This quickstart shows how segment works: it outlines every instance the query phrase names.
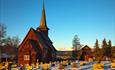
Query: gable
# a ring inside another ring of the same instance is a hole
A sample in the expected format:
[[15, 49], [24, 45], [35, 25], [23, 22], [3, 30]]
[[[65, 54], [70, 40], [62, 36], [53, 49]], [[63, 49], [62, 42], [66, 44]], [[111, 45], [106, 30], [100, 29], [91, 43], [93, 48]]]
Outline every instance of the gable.
[[83, 47], [82, 50], [91, 50], [91, 48], [90, 47], [86, 45], [86, 46]]
[[28, 39], [38, 40], [37, 39], [35, 33], [32, 31], [35, 29], [31, 28], [30, 29], [27, 34], [23, 41], [22, 42], [19, 46], [18, 50], [20, 50], [22, 47], [23, 49], [23, 47], [26, 43]]
[[[39, 32], [35, 30], [32, 28], [31, 27], [26, 36], [20, 45], [18, 49], [19, 51], [22, 47], [23, 49], [24, 43], [25, 45], [28, 39], [29, 39], [31, 44], [34, 46], [34, 47], [35, 49], [35, 45], [32, 43], [35, 43], [35, 39], [37, 44], [38, 44], [37, 46], [36, 44], [37, 48], [41, 48], [41, 50], [44, 49], [48, 49], [53, 51], [57, 51], [56, 50], [52, 44], [51, 40], [48, 38], [50, 37], [48, 37], [41, 31]], [[33, 41], [34, 42], [32, 42], [32, 41]]]

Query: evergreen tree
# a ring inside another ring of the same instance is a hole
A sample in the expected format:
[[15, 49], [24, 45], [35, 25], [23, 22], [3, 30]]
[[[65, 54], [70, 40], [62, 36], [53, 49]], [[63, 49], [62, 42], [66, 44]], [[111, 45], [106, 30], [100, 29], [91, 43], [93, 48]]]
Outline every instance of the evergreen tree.
[[108, 47], [105, 37], [102, 43], [102, 50], [103, 56], [106, 56], [107, 54], [107, 45]]
[[106, 55], [107, 57], [111, 57], [111, 46], [112, 48], [111, 40], [109, 40], [108, 45], [106, 49]]
[[106, 48], [107, 47], [107, 43], [105, 37], [102, 43], [102, 48]]
[[110, 41], [109, 39], [108, 46], [111, 47], [112, 47], [111, 39]]
[[72, 43], [73, 43], [73, 48], [75, 51], [80, 50], [81, 47], [80, 40], [78, 37], [78, 35], [75, 35]]
[[103, 56], [110, 57], [111, 57], [111, 46], [112, 48], [111, 40], [109, 40], [108, 45], [105, 38], [103, 41], [103, 42], [102, 48]]
[[73, 40], [72, 43], [73, 45], [72, 49], [73, 47], [72, 56], [73, 58], [77, 58], [78, 56], [77, 57], [77, 52], [81, 49], [80, 38], [79, 40], [78, 35], [75, 35]]
[[95, 48], [99, 48], [98, 39], [96, 39]]
[[96, 60], [102, 56], [102, 53], [100, 48], [99, 47], [98, 39], [96, 39], [96, 42], [94, 46], [94, 52], [93, 50], [94, 56], [96, 59]]

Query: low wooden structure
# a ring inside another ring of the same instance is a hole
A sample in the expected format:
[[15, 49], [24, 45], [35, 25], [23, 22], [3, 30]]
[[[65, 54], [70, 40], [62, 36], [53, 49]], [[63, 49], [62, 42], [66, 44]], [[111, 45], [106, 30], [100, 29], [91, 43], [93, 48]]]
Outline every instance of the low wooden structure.
[[91, 48], [87, 45], [86, 45], [81, 49], [82, 53], [80, 59], [83, 60], [89, 61], [87, 60], [90, 58], [92, 58], [92, 52]]

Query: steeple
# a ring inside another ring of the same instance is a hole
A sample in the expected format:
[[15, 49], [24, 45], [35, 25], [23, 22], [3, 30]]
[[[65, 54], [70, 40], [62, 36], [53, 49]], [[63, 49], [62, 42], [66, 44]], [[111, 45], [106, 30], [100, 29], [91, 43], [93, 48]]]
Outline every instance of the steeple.
[[43, 0], [42, 9], [42, 14], [40, 22], [40, 26], [36, 28], [38, 29], [37, 30], [38, 32], [43, 31], [41, 32], [45, 33], [46, 36], [48, 36], [48, 32], [49, 28], [47, 27], [46, 20], [45, 10], [44, 5], [44, 0]]
[[43, 30], [49, 30], [48, 26], [47, 28], [46, 19], [45, 11], [44, 4], [44, 0], [43, 0], [42, 9], [42, 14], [41, 18], [40, 25], [37, 29], [38, 31], [38, 29]]

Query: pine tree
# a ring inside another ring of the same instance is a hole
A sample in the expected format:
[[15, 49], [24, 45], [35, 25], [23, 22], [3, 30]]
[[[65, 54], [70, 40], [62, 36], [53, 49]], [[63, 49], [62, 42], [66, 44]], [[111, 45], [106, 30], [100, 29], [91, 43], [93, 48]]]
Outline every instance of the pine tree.
[[111, 39], [110, 41], [109, 39], [108, 46], [111, 47], [112, 47]]
[[94, 58], [95, 56], [96, 60], [102, 56], [101, 51], [99, 47], [98, 39], [96, 39], [96, 43], [95, 44], [93, 54], [94, 52]]
[[95, 48], [99, 48], [98, 39], [96, 39]]
[[75, 51], [80, 50], [81, 46], [80, 42], [80, 38], [78, 38], [78, 35], [75, 35], [73, 41], [72, 40], [73, 46], [73, 48]]
[[111, 46], [112, 48], [111, 40], [109, 40], [108, 45], [106, 49], [106, 55], [107, 57], [111, 57]]
[[106, 48], [107, 47], [107, 43], [105, 37], [102, 43], [102, 48]]
[[77, 58], [77, 56], [78, 58], [77, 53], [81, 48], [80, 40], [77, 35], [75, 35], [73, 40], [72, 43], [73, 47], [71, 48], [73, 48], [72, 55], [73, 58]]
[[111, 46], [112, 48], [111, 40], [109, 40], [108, 45], [105, 38], [103, 41], [103, 42], [102, 48], [103, 56], [110, 57], [111, 57]]
[[106, 56], [107, 54], [107, 45], [108, 47], [105, 37], [102, 43], [102, 50], [103, 56]]

